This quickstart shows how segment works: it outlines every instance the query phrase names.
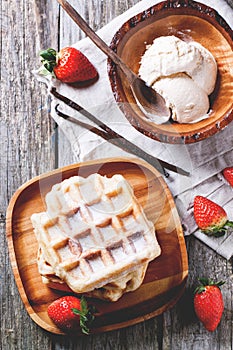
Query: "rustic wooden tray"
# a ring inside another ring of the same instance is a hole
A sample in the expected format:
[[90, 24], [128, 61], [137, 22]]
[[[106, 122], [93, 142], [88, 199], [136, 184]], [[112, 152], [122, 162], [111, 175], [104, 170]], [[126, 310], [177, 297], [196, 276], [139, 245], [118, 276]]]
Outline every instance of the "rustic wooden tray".
[[92, 173], [98, 172], [102, 175], [112, 176], [117, 173], [122, 174], [133, 187], [136, 196], [143, 207], [148, 218], [154, 222], [158, 240], [161, 246], [162, 255], [150, 263], [142, 286], [136, 291], [126, 294], [118, 301], [113, 303], [90, 299], [90, 303], [94, 304], [97, 310], [97, 316], [93, 324], [92, 333], [96, 333], [113, 330], [135, 324], [160, 314], [176, 303], [184, 289], [188, 273], [187, 254], [182, 229], [177, 211], [171, 194], [161, 175], [150, 165], [140, 160], [124, 158], [112, 158], [72, 165], [45, 174], [32, 179], [18, 189], [11, 199], [7, 212], [7, 237], [12, 267], [16, 282], [23, 302], [31, 318], [40, 326], [50, 332], [58, 334], [64, 334], [52, 323], [47, 314], [47, 307], [55, 299], [61, 296], [64, 292], [52, 290], [43, 284], [37, 269], [37, 253], [38, 245], [31, 224], [30, 217], [33, 213], [46, 210], [44, 199], [46, 193], [50, 190], [52, 185], [72, 176], [77, 175], [85, 177]]

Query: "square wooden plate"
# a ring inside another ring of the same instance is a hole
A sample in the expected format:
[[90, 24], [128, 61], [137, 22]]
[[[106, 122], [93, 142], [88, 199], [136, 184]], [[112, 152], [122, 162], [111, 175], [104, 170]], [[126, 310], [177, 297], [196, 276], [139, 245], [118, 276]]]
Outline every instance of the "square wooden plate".
[[133, 188], [135, 195], [142, 206], [148, 218], [154, 223], [157, 237], [162, 251], [161, 255], [150, 263], [143, 283], [138, 290], [126, 294], [116, 302], [112, 303], [93, 299], [88, 300], [97, 308], [97, 315], [90, 332], [95, 333], [113, 330], [135, 324], [160, 314], [176, 303], [184, 290], [188, 272], [187, 254], [180, 220], [171, 194], [162, 176], [153, 167], [141, 160], [124, 158], [111, 158], [71, 165], [34, 178], [19, 188], [11, 199], [7, 212], [7, 237], [12, 267], [16, 282], [23, 302], [31, 318], [40, 326], [50, 332], [58, 334], [64, 333], [56, 327], [47, 315], [47, 307], [54, 300], [61, 296], [64, 292], [53, 290], [42, 283], [37, 267], [37, 255], [38, 245], [33, 230], [30, 218], [33, 213], [46, 210], [44, 199], [46, 194], [54, 184], [72, 176], [77, 175], [85, 177], [96, 172], [102, 175], [111, 176], [117, 173], [123, 175]]

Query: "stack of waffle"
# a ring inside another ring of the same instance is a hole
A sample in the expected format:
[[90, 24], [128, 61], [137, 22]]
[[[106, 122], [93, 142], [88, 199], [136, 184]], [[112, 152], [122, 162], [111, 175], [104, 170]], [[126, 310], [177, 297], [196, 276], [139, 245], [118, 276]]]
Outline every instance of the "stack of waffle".
[[135, 290], [142, 284], [149, 262], [160, 255], [160, 248], [156, 238], [153, 224], [147, 219], [141, 207], [138, 203], [128, 182], [120, 175], [115, 175], [109, 179], [98, 174], [93, 174], [86, 178], [75, 176], [53, 186], [51, 191], [46, 196], [47, 211], [31, 215], [31, 219], [39, 245], [38, 256], [38, 267], [44, 283], [53, 288], [72, 291], [76, 293], [113, 301], [118, 300], [126, 292]]

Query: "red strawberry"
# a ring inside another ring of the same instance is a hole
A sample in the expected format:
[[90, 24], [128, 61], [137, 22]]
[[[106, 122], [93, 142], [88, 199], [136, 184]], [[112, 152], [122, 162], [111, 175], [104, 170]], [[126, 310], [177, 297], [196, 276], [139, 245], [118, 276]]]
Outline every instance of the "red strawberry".
[[230, 226], [233, 227], [233, 222], [229, 221], [227, 215], [226, 211], [220, 206], [214, 202], [202, 196], [196, 196], [194, 200], [194, 217], [197, 224], [200, 229], [205, 233], [210, 235], [212, 234], [218, 236], [223, 235], [226, 231], [226, 226]]
[[92, 64], [84, 54], [78, 50], [72, 47], [63, 48], [58, 54], [53, 48], [46, 49], [40, 52], [41, 60], [43, 67], [40, 71], [40, 73], [46, 75], [51, 74], [58, 79], [63, 82], [68, 83], [81, 82], [91, 80], [97, 77], [98, 74], [95, 68]]
[[213, 281], [203, 278], [199, 279], [201, 285], [195, 289], [194, 303], [194, 308], [197, 316], [204, 326], [208, 331], [214, 331], [217, 327], [220, 322], [223, 312], [224, 308], [224, 304], [222, 295], [221, 291], [219, 287], [226, 282], [221, 281], [215, 284]]
[[79, 299], [73, 296], [65, 296], [56, 300], [51, 304], [49, 306], [47, 311], [49, 316], [54, 323], [61, 329], [65, 331], [70, 331], [79, 329], [81, 327], [82, 332], [89, 335], [89, 330], [88, 325], [94, 318], [91, 312], [88, 308], [86, 300], [83, 297]]
[[228, 181], [231, 186], [233, 187], [233, 167], [228, 167], [223, 170], [223, 174], [224, 178]]

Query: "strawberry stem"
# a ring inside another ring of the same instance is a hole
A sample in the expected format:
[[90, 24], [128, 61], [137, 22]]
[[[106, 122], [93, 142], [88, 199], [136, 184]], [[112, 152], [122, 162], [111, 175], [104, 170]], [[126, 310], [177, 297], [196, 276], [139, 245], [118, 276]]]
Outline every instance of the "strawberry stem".
[[90, 332], [89, 325], [93, 322], [94, 318], [93, 312], [88, 306], [86, 299], [82, 296], [80, 300], [81, 308], [81, 310], [74, 308], [72, 308], [73, 313], [80, 316], [80, 326], [83, 333], [88, 335]]
[[220, 237], [224, 235], [227, 231], [227, 227], [233, 227], [233, 221], [231, 221], [227, 220], [223, 227], [212, 227], [211, 229], [207, 230], [202, 230], [202, 232], [209, 236]]
[[200, 278], [197, 280], [201, 283], [200, 284], [194, 291], [194, 294], [198, 293], [199, 294], [205, 291], [206, 290], [206, 286], [215, 286], [219, 287], [223, 285], [226, 282], [221, 280], [222, 281], [215, 282], [211, 279], [205, 278]]
[[233, 227], [233, 221], [230, 221], [228, 220], [225, 225], [225, 226], [232, 227]]
[[55, 77], [54, 70], [54, 68], [57, 64], [57, 51], [51, 48], [46, 49], [48, 50], [41, 50], [39, 54], [41, 58], [42, 67], [41, 67], [39, 71], [41, 75], [47, 75], [49, 74]]
[[226, 227], [219, 228], [215, 227], [217, 228], [212, 228], [209, 230], [202, 230], [202, 232], [209, 236], [220, 237], [224, 235], [226, 233], [227, 229]]

